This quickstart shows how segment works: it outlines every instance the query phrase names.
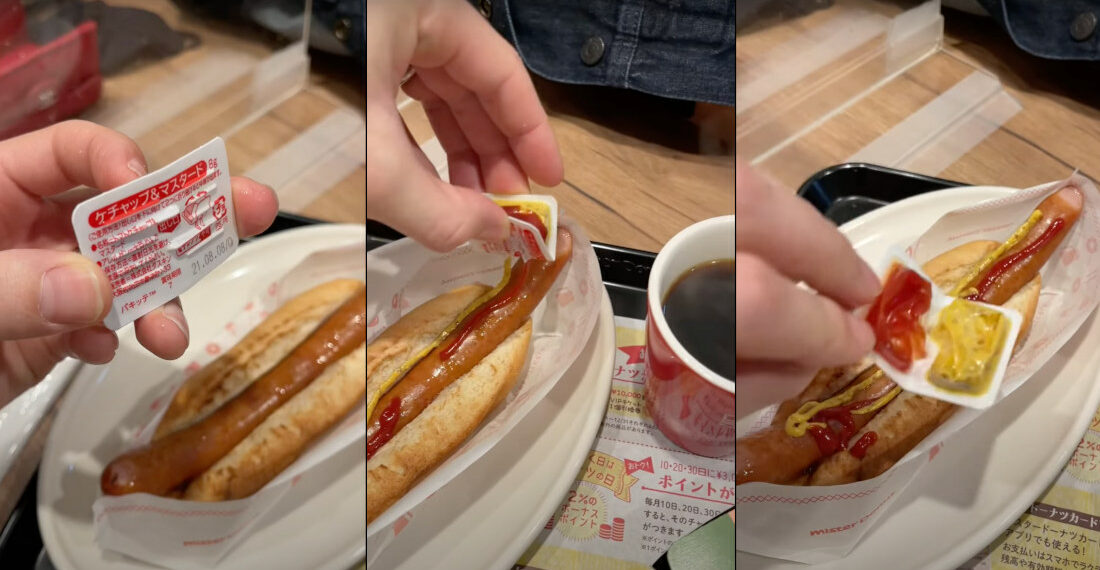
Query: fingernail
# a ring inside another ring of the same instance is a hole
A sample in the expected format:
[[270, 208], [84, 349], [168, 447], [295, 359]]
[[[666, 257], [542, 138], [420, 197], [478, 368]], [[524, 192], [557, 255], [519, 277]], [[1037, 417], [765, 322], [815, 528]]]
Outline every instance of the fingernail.
[[141, 161], [135, 158], [130, 160], [127, 164], [128, 169], [135, 173], [139, 177], [143, 176], [147, 174], [147, 168], [145, 164]]
[[174, 304], [169, 304], [162, 307], [162, 314], [178, 328], [186, 340], [189, 340], [189, 328], [180, 307]]
[[52, 268], [43, 275], [40, 287], [39, 311], [42, 318], [48, 322], [61, 325], [90, 324], [98, 321], [105, 309], [100, 281], [91, 269], [74, 264], [66, 264]]

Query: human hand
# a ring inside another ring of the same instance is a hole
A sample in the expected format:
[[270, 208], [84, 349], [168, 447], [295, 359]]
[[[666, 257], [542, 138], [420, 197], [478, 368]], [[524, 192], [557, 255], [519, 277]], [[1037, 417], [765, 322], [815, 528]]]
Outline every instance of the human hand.
[[[107, 277], [99, 267], [79, 254], [71, 223], [72, 208], [91, 194], [84, 191], [66, 192], [80, 186], [106, 191], [146, 174], [146, 162], [137, 144], [122, 134], [86, 121], [70, 121], [0, 142], [0, 291], [0, 392], [0, 407], [43, 378], [66, 355], [96, 364], [111, 361], [119, 344], [116, 334], [101, 325], [114, 297]], [[135, 321], [137, 340], [159, 358], [174, 359], [184, 354], [190, 335], [178, 298]], [[265, 230], [277, 215], [278, 203], [272, 189], [244, 178], [232, 178], [237, 230], [243, 238]]]
[[[511, 193], [527, 191], [529, 179], [550, 187], [563, 180], [562, 161], [548, 121], [521, 60], [511, 46], [467, 3], [454, 0], [380, 0], [367, 3], [367, 127], [367, 214], [437, 251], [448, 251], [472, 238], [503, 239], [509, 230], [504, 212], [480, 192]], [[397, 91], [409, 68], [416, 72], [402, 87], [409, 96], [420, 101], [448, 159], [450, 184], [441, 180], [409, 134], [395, 105]]]
[[[858, 255], [845, 237], [807, 202], [787, 190], [778, 188], [739, 162], [737, 167], [736, 222], [736, 351], [739, 413], [746, 413], [742, 406], [752, 407], [746, 397], [752, 397], [755, 404], [774, 403], [797, 393], [820, 367], [852, 363], [867, 355], [875, 345], [872, 327], [849, 311], [872, 301], [880, 288], [880, 280]], [[813, 288], [817, 293], [796, 286], [801, 281]]]

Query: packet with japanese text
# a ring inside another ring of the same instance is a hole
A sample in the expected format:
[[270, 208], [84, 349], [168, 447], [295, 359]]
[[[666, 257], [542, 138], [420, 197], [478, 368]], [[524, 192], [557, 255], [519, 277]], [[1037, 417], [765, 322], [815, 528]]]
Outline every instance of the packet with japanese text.
[[114, 301], [104, 323], [110, 329], [117, 330], [180, 295], [231, 256], [239, 244], [225, 145], [221, 138], [216, 138], [169, 165], [126, 184], [97, 195], [76, 206], [72, 215], [72, 223], [81, 253], [102, 267], [112, 285]]

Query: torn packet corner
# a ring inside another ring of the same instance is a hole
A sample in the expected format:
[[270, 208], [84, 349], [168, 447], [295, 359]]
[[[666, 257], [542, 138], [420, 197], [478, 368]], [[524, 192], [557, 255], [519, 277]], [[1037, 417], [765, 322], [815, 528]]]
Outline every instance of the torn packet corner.
[[553, 196], [528, 194], [514, 195], [486, 194], [491, 200], [504, 209], [508, 217], [510, 232], [507, 238], [498, 242], [482, 241], [478, 242], [486, 252], [500, 252], [519, 256], [525, 260], [540, 259], [555, 260], [556, 254], [559, 211], [557, 201]]

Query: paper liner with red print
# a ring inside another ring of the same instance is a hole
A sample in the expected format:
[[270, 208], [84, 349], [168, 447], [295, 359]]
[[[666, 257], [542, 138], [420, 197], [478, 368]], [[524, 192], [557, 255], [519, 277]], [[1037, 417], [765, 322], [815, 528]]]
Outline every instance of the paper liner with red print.
[[[274, 507], [291, 508], [283, 499], [291, 488], [305, 481], [323, 486], [327, 478], [338, 476], [346, 470], [342, 465], [347, 462], [363, 461], [366, 426], [366, 401], [257, 494], [244, 499], [214, 503], [185, 501], [143, 494], [99, 497], [93, 504], [95, 539], [100, 547], [168, 568], [181, 569], [214, 564], [250, 533], [255, 523]], [[288, 300], [325, 281], [340, 278], [365, 279], [366, 243], [356, 244], [314, 252], [277, 281], [262, 286], [249, 298], [242, 299], [240, 312], [228, 317], [220, 334], [208, 340], [196, 359], [185, 364], [183, 370], [164, 380], [164, 391], [154, 399], [145, 416], [138, 418], [134, 424], [118, 426], [125, 446], [118, 453], [149, 442], [173, 395], [185, 378], [232, 346], [269, 314]]]
[[[573, 235], [572, 259], [532, 316], [534, 327], [530, 354], [523, 373], [502, 407], [490, 415], [474, 435], [447, 460], [368, 526], [368, 563], [377, 557], [399, 531], [394, 524], [408, 512], [446, 484], [490, 450], [545, 397], [580, 353], [596, 324], [602, 288], [599, 266], [592, 246], [582, 229], [574, 222], [563, 216], [559, 225], [568, 229]], [[456, 287], [477, 282], [492, 284], [500, 280], [504, 258], [469, 244], [447, 254], [433, 254], [410, 240], [402, 240], [370, 252], [368, 259], [368, 342], [413, 308], [434, 297]], [[417, 518], [411, 518], [406, 524], [417, 525]]]
[[[1020, 191], [1009, 196], [947, 213], [911, 244], [907, 252], [920, 264], [962, 243], [983, 239], [1003, 241], [1023, 222], [1043, 198], [1070, 184], [1081, 189], [1086, 199], [1081, 217], [1041, 272], [1043, 288], [1030, 334], [1009, 365], [997, 402], [1013, 392], [1046, 363], [1073, 336], [1100, 301], [1100, 191], [1091, 181], [1075, 173], [1070, 178]], [[803, 487], [751, 482], [737, 487], [738, 509], [742, 514], [738, 526], [738, 550], [804, 563], [815, 563], [838, 559], [848, 554], [885, 512], [949, 438], [984, 412], [962, 408], [891, 468], [877, 478], [846, 485], [823, 487]], [[776, 405], [738, 420], [739, 433], [750, 433], [769, 423]]]

